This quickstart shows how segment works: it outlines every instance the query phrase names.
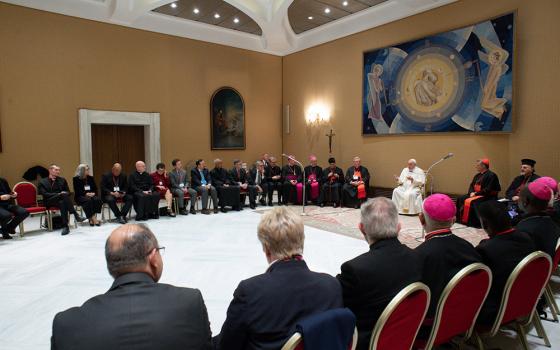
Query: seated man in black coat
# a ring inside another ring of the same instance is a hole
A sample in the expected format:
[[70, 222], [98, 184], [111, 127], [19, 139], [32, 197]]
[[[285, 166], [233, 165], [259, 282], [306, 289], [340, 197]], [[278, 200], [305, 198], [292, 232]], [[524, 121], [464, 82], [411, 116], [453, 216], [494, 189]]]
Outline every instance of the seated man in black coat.
[[[133, 204], [133, 196], [128, 193], [128, 184], [126, 176], [122, 171], [122, 167], [120, 163], [115, 163], [113, 166], [111, 171], [103, 175], [100, 182], [102, 200], [107, 203], [117, 219], [119, 223], [124, 224], [128, 221], [126, 218]], [[123, 205], [120, 209], [117, 205], [118, 200], [123, 201]]]
[[157, 283], [161, 276], [163, 268], [163, 263], [160, 251], [165, 248], [159, 246], [156, 238], [149, 228], [140, 224], [126, 224], [114, 230], [106, 242], [105, 249], [108, 271], [116, 279], [107, 293], [92, 298], [79, 307], [74, 307], [58, 314], [54, 317], [51, 344], [52, 350], [76, 349], [85, 350], [150, 349], [211, 349], [211, 335], [206, 307], [200, 291], [196, 289], [175, 287], [171, 285]]
[[14, 204], [13, 200], [17, 198], [17, 193], [12, 191], [8, 183], [4, 178], [0, 178], [0, 226], [3, 239], [12, 239], [11, 235], [15, 234], [15, 228], [25, 219], [29, 216], [29, 213], [23, 208]]
[[463, 268], [473, 263], [481, 262], [481, 258], [471, 243], [453, 234], [451, 228], [455, 221], [456, 207], [451, 198], [443, 194], [433, 194], [425, 199], [419, 218], [426, 232], [425, 241], [415, 249], [423, 260], [423, 267], [422, 280], [430, 289], [430, 306], [426, 317], [433, 317], [442, 292], [450, 280]]
[[337, 276], [342, 288], [343, 293], [344, 305], [353, 311], [357, 319], [358, 339], [357, 350], [363, 350], [368, 349], [372, 331], [379, 317], [392, 298], [405, 287], [412, 283], [420, 281], [422, 274], [422, 262], [418, 255], [415, 251], [400, 243], [397, 237], [401, 227], [399, 222], [397, 209], [394, 203], [383, 196], [366, 201], [361, 207], [361, 221], [359, 227], [370, 247], [369, 251], [341, 265], [341, 274]]
[[133, 196], [133, 202], [136, 213], [135, 221], [142, 221], [151, 218], [159, 219], [159, 212], [158, 208], [160, 199], [160, 195], [153, 185], [153, 181], [149, 173], [146, 172], [146, 167], [145, 163], [141, 161], [137, 161], [135, 165], [136, 169], [129, 177], [128, 184], [130, 192]]
[[264, 214], [258, 227], [258, 237], [263, 247], [269, 267], [265, 273], [242, 281], [234, 292], [234, 297], [227, 311], [227, 317], [220, 334], [215, 339], [217, 349], [230, 350], [244, 349], [279, 350], [294, 331], [296, 323], [305, 317], [331, 309], [342, 307], [341, 289], [335, 278], [328, 275], [310, 271], [302, 257], [304, 241], [304, 227], [301, 217], [283, 206], [271, 210]]
[[530, 236], [534, 243], [537, 250], [540, 250], [548, 254], [553, 258], [555, 254], [556, 247], [560, 236], [560, 230], [553, 220], [547, 212], [548, 204], [552, 197], [552, 191], [545, 183], [536, 181], [521, 189], [519, 204], [521, 209], [526, 213], [516, 225], [516, 230], [525, 232]]
[[488, 201], [481, 204], [478, 209], [478, 213], [482, 227], [491, 238], [482, 240], [476, 248], [482, 258], [482, 262], [488, 266], [492, 272], [492, 283], [490, 291], [477, 319], [477, 323], [487, 326], [491, 326], [496, 318], [501, 301], [503, 290], [507, 280], [513, 270], [521, 260], [536, 250], [534, 244], [529, 236], [525, 233], [512, 228], [509, 213], [505, 204], [495, 201]]

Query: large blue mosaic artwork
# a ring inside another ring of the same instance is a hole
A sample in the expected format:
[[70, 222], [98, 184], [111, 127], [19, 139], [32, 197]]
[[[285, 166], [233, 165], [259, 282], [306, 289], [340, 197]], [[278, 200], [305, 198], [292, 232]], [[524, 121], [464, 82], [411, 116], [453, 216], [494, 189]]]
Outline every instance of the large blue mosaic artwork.
[[446, 132], [512, 132], [512, 122], [514, 23], [514, 14], [512, 13], [470, 26], [397, 45], [364, 53], [362, 113], [363, 135], [374, 135]]

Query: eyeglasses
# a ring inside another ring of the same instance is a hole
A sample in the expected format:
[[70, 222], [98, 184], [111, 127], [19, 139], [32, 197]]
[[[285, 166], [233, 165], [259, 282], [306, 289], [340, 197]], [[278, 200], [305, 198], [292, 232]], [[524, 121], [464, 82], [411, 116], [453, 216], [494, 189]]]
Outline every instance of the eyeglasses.
[[166, 247], [164, 246], [160, 247], [158, 247], [154, 248], [147, 253], [146, 256], [150, 255], [152, 252], [152, 251], [156, 250], [157, 251], [163, 256], [165, 252]]

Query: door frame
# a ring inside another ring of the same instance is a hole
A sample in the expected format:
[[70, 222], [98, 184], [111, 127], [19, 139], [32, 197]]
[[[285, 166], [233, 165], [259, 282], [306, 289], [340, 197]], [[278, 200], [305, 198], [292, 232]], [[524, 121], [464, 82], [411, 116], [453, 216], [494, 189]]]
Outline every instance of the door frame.
[[152, 112], [134, 112], [112, 111], [101, 110], [79, 109], [78, 113], [79, 121], [80, 155], [80, 163], [84, 163], [89, 165], [92, 177], [94, 173], [92, 154], [92, 137], [91, 124], [124, 125], [144, 126], [145, 162], [148, 169], [155, 169], [156, 164], [161, 161], [160, 137], [160, 113]]

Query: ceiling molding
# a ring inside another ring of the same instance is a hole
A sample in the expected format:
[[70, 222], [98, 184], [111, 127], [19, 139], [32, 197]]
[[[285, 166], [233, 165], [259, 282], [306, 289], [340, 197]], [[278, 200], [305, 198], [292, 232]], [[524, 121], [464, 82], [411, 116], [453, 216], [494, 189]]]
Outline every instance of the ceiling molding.
[[390, 0], [369, 8], [296, 35], [291, 27], [288, 17], [288, 9], [293, 0], [224, 0], [252, 18], [262, 28], [262, 36], [255, 35], [200, 22], [188, 20], [151, 11], [174, 1], [172, 0], [43, 0], [1, 0], [4, 2], [50, 12], [155, 32], [230, 46], [260, 52], [283, 56], [398, 20], [457, 1], [458, 0]]

